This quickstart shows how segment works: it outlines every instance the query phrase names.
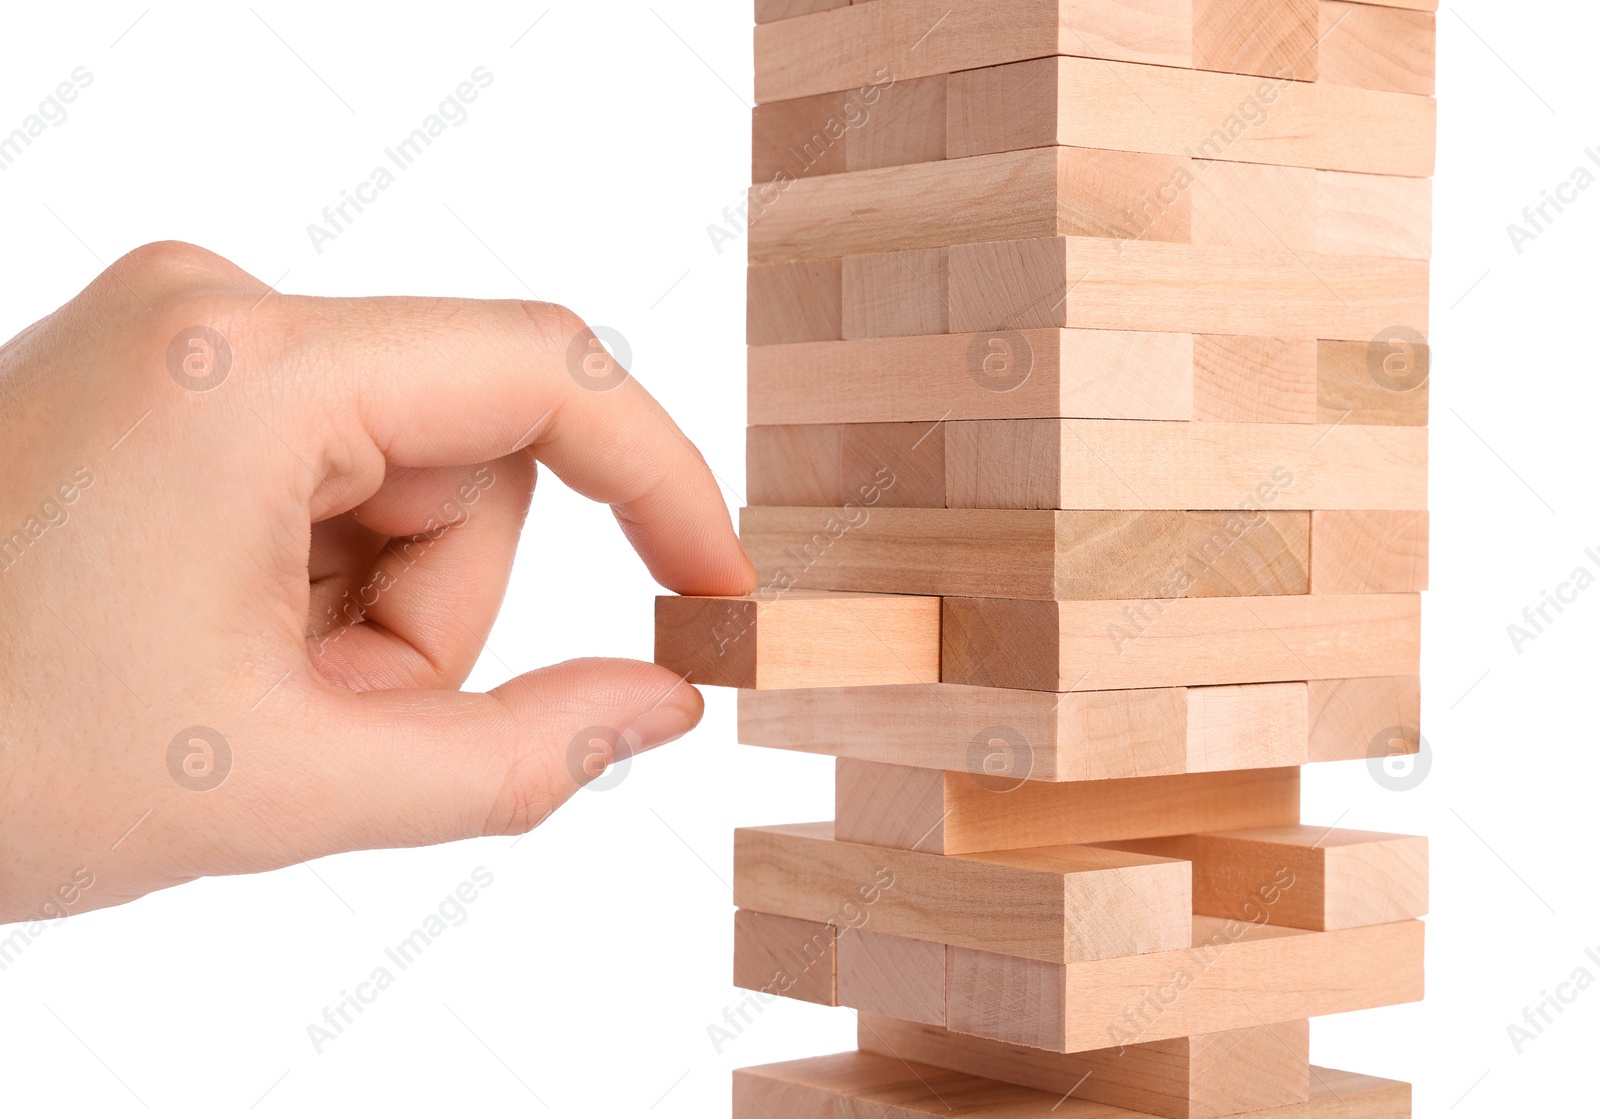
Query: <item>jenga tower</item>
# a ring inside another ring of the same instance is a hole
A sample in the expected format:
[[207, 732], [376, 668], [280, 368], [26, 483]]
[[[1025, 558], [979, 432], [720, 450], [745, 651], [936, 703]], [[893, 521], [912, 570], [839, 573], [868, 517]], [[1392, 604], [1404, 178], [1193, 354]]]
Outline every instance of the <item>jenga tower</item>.
[[754, 154], [750, 207], [748, 500], [740, 530], [763, 583], [749, 599], [661, 599], [656, 658], [700, 684], [738, 686], [741, 742], [837, 756], [835, 821], [740, 830], [735, 840], [736, 983], [857, 1012], [859, 1051], [738, 1071], [733, 1095], [739, 1119], [907, 1119], [912, 1116], [1389, 1119], [1410, 1114], [1410, 1086], [1311, 1065], [1308, 1018], [1422, 998], [1427, 841], [1301, 822], [1299, 766], [1344, 759], [1391, 781], [1388, 757], [1419, 748], [1419, 595], [1426, 578], [1427, 293], [1434, 130], [1432, 0], [756, 0]]

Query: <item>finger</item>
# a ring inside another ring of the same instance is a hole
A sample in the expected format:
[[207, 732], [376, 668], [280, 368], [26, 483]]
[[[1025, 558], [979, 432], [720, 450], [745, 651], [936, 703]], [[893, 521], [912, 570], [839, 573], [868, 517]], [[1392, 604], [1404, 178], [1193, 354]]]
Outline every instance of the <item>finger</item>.
[[377, 493], [349, 516], [387, 541], [348, 594], [350, 610], [340, 612], [337, 625], [312, 634], [306, 641], [313, 663], [323, 678], [354, 690], [414, 687], [459, 687], [470, 673], [502, 603], [534, 481], [534, 462], [524, 452], [478, 466], [392, 469]]
[[665, 668], [637, 661], [591, 659], [572, 661], [529, 673], [485, 694], [433, 691], [330, 692], [317, 711], [326, 729], [314, 731], [317, 736], [337, 736], [336, 748], [295, 752], [294, 799], [280, 806], [274, 826], [299, 853], [423, 845], [477, 836], [519, 834], [533, 828], [609, 764], [678, 738], [697, 724], [704, 710], [700, 693]]
[[321, 300], [283, 297], [262, 306], [279, 323], [265, 334], [278, 349], [273, 363], [313, 372], [292, 382], [300, 395], [302, 435], [321, 442], [322, 467], [329, 472], [315, 499], [327, 508], [340, 508], [352, 489], [359, 491], [370, 456], [353, 453], [350, 444], [364, 440], [388, 463], [419, 468], [489, 461], [526, 446], [577, 492], [612, 506], [627, 537], [660, 583], [685, 594], [734, 594], [753, 590], [756, 577], [733, 532], [717, 483], [703, 458], [649, 393], [608, 358], [590, 330], [566, 309], [541, 303], [403, 299]]

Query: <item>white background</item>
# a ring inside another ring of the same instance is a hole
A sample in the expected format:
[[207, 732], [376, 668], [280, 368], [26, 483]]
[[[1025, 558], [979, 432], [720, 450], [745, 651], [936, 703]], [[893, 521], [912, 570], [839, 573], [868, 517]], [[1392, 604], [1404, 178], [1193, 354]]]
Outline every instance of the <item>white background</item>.
[[[94, 76], [69, 113], [0, 174], [0, 337], [51, 311], [125, 250], [174, 237], [204, 244], [286, 291], [331, 295], [399, 293], [552, 298], [627, 336], [636, 372], [705, 452], [737, 508], [743, 471], [743, 238], [715, 252], [706, 228], [748, 183], [749, 3], [362, 4], [9, 5], [0, 28], [0, 131], [10, 131], [78, 65]], [[709, 1117], [727, 1113], [730, 1068], [851, 1047], [851, 1013], [780, 1001], [718, 1054], [705, 1029], [745, 996], [731, 987], [730, 831], [738, 825], [827, 818], [832, 810], [828, 760], [734, 746], [733, 696], [715, 692], [697, 733], [639, 761], [615, 789], [585, 792], [529, 838], [340, 857], [259, 877], [206, 881], [55, 925], [0, 975], [0, 1113], [59, 1108], [78, 1114], [456, 1114], [479, 1108], [521, 1114]], [[1591, 849], [1597, 778], [1594, 693], [1600, 589], [1589, 589], [1541, 637], [1515, 651], [1505, 628], [1581, 564], [1600, 575], [1600, 521], [1595, 510], [1595, 255], [1600, 189], [1591, 189], [1519, 256], [1505, 228], [1600, 145], [1592, 66], [1600, 19], [1587, 5], [1470, 2], [1441, 11], [1433, 317], [1432, 588], [1425, 600], [1425, 726], [1433, 768], [1413, 792], [1386, 791], [1357, 763], [1307, 770], [1306, 820], [1433, 837], [1427, 1002], [1325, 1019], [1313, 1028], [1317, 1062], [1415, 1081], [1419, 1116], [1501, 1116], [1560, 1101], [1591, 1114], [1600, 989], [1586, 989], [1545, 1034], [1516, 1054], [1505, 1027], [1583, 964], [1600, 979], [1600, 908]], [[650, 656], [652, 583], [605, 511], [578, 500], [544, 475], [507, 604], [472, 686], [580, 654]], [[495, 876], [470, 911], [320, 1056], [305, 1029], [479, 865]], [[478, 65], [495, 77], [469, 113], [319, 255], [304, 232]]]

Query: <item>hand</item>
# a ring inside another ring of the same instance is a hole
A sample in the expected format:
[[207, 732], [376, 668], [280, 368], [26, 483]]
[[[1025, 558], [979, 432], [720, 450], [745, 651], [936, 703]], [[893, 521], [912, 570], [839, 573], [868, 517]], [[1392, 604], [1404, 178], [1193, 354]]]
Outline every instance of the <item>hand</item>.
[[581, 320], [553, 304], [405, 298], [327, 299], [282, 296], [221, 258], [191, 246], [163, 242], [125, 256], [68, 304], [0, 348], [0, 617], [0, 922], [69, 914], [122, 902], [199, 876], [261, 871], [348, 849], [417, 845], [532, 829], [615, 756], [667, 742], [694, 727], [704, 708], [699, 693], [662, 667], [626, 660], [577, 660], [523, 675], [483, 695], [459, 692], [497, 613], [540, 460], [577, 491], [607, 504], [658, 582], [683, 594], [744, 594], [756, 584], [705, 462], [647, 391], [612, 365]]

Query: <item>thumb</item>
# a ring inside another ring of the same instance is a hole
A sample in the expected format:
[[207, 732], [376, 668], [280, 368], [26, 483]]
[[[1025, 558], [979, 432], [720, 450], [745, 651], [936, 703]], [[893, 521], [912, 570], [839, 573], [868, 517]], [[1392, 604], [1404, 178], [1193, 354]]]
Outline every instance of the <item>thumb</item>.
[[699, 723], [704, 707], [702, 696], [674, 672], [646, 662], [599, 658], [574, 660], [525, 674], [485, 694], [418, 689], [348, 693], [345, 747], [337, 768], [348, 787], [333, 791], [342, 803], [324, 849], [343, 850], [424, 845], [477, 836], [520, 834], [532, 829], [610, 764], [680, 737]]

